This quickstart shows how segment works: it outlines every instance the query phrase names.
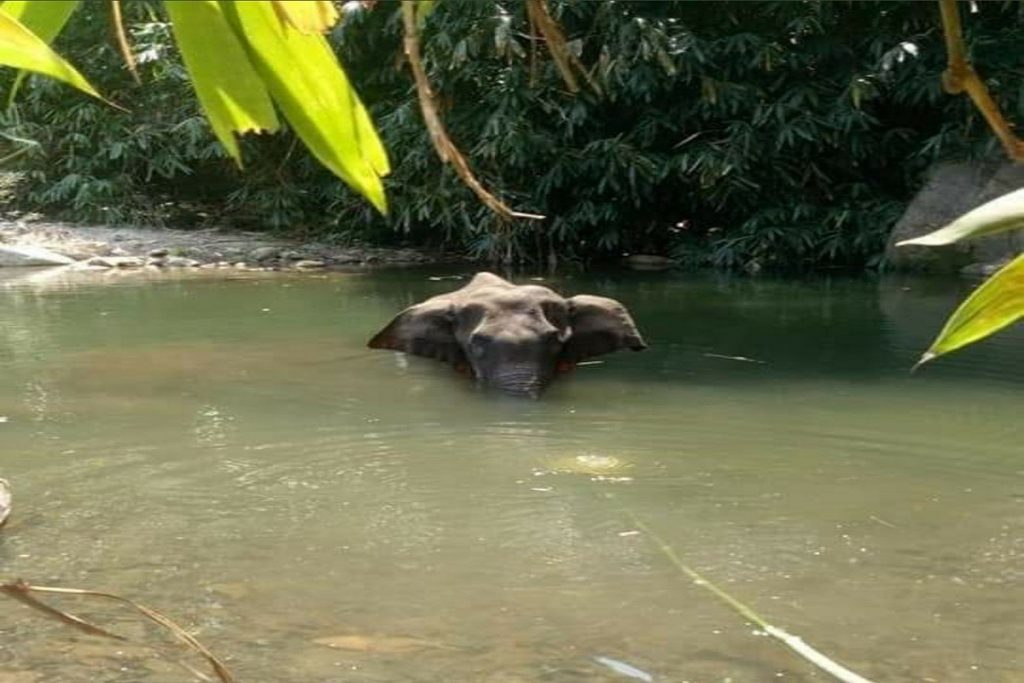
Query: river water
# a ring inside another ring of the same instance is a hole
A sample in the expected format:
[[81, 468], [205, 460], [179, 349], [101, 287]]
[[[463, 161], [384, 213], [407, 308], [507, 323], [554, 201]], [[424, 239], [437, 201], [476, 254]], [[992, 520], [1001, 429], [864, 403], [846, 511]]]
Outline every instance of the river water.
[[[227, 662], [241, 681], [570, 682], [645, 680], [700, 683], [830, 680], [683, 575], [637, 520], [694, 569], [766, 618], [873, 681], [1024, 681], [1024, 330], [1017, 328], [911, 375], [908, 370], [968, 285], [925, 280], [849, 278], [782, 280], [652, 274], [562, 275], [545, 282], [566, 293], [599, 293], [627, 303], [651, 347], [646, 353], [621, 353], [580, 368], [537, 401], [490, 398], [438, 363], [364, 348], [365, 340], [403, 306], [460, 285], [433, 269], [369, 273], [275, 274], [0, 282], [0, 472], [15, 488], [15, 514], [0, 535], [0, 579], [111, 591], [158, 609], [180, 622]], [[148, 649], [168, 639], [115, 605], [66, 597], [53, 602], [135, 639], [126, 645], [85, 635], [0, 595], [0, 681], [194, 681], [173, 659], [203, 665], [175, 648]]]

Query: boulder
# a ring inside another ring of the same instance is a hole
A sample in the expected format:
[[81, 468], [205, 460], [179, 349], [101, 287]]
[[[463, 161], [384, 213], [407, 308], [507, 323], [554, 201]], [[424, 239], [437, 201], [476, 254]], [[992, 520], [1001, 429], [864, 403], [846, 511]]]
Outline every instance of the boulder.
[[90, 266], [97, 266], [107, 268], [138, 268], [146, 264], [142, 258], [133, 256], [95, 256], [84, 263]]
[[1024, 167], [1009, 163], [987, 162], [938, 163], [930, 172], [924, 186], [914, 198], [892, 230], [885, 254], [887, 267], [891, 269], [949, 273], [963, 270], [980, 272], [995, 264], [1007, 261], [1024, 249], [1024, 231], [1018, 230], [966, 241], [942, 247], [909, 246], [896, 248], [897, 242], [926, 234], [945, 225], [974, 208], [997, 197], [1024, 186]]
[[248, 255], [248, 260], [255, 262], [265, 261], [278, 258], [280, 254], [280, 250], [275, 247], [259, 247], [250, 251]]
[[200, 262], [194, 259], [178, 256], [173, 256], [165, 259], [165, 264], [167, 267], [182, 268], [190, 268], [199, 266]]
[[52, 266], [72, 264], [74, 260], [68, 257], [40, 247], [32, 246], [25, 246], [5, 245], [0, 247], [0, 267]]
[[320, 260], [304, 259], [305, 260], [300, 260], [293, 263], [293, 267], [300, 269], [317, 269], [325, 267], [325, 262]]
[[630, 268], [636, 270], [663, 270], [671, 268], [679, 264], [676, 260], [666, 257], [658, 255], [634, 254], [624, 258], [625, 265]]

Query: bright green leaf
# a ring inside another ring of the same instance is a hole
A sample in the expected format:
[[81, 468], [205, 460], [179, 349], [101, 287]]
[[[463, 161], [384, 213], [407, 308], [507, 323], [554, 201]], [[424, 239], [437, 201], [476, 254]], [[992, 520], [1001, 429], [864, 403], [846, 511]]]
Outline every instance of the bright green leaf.
[[251, 61], [244, 45], [239, 40], [224, 14], [221, 5], [215, 0], [165, 0], [165, 6], [172, 23], [173, 32], [200, 102], [218, 139], [241, 167], [241, 155], [235, 133], [277, 130], [279, 124], [269, 93]]
[[38, 73], [60, 80], [98, 99], [103, 99], [99, 94], [77, 70], [53, 51], [45, 41], [0, 8], [0, 64]]
[[1020, 320], [1024, 315], [1024, 254], [1022, 254], [987, 280], [962, 303], [949, 319], [940, 334], [920, 360], [918, 365], [988, 336]]
[[427, 16], [432, 12], [436, 4], [437, 0], [418, 0], [416, 7], [416, 16], [417, 22], [421, 25], [425, 21]]
[[275, 11], [280, 20], [289, 24], [294, 28], [305, 34], [322, 33], [330, 29], [338, 21], [339, 13], [331, 0], [271, 0]]
[[380, 177], [389, 170], [386, 154], [367, 113], [328, 43], [321, 34], [306, 35], [281, 22], [268, 2], [227, 2], [221, 0], [221, 5], [247, 43], [252, 61], [295, 132], [319, 161], [365, 197], [382, 212], [386, 212], [386, 198]]
[[[0, 4], [0, 8], [14, 18], [48, 44], [52, 43], [64, 26], [72, 13], [77, 7], [81, 0], [7, 0]], [[8, 99], [8, 105], [12, 104], [28, 72], [20, 71], [13, 84]]]
[[941, 229], [920, 237], [899, 242], [896, 246], [913, 245], [936, 246], [951, 244], [963, 239], [991, 234], [1024, 226], [1024, 189], [1020, 189], [997, 198], [974, 209]]
[[79, 4], [81, 0], [7, 0], [0, 4], [0, 9], [19, 22], [48, 44], [52, 42], [61, 31], [71, 14]]

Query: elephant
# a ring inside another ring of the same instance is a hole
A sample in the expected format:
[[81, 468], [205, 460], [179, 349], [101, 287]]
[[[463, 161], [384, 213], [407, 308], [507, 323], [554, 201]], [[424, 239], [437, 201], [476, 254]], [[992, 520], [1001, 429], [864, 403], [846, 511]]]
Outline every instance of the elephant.
[[556, 375], [571, 370], [579, 361], [623, 349], [644, 350], [647, 346], [627, 309], [614, 299], [582, 294], [565, 299], [547, 287], [532, 284], [516, 285], [492, 273], [479, 271], [463, 288], [434, 297], [405, 309], [367, 343], [370, 348], [392, 350], [440, 360], [451, 364], [462, 373], [474, 376], [479, 384], [509, 394], [537, 397], [545, 390]]

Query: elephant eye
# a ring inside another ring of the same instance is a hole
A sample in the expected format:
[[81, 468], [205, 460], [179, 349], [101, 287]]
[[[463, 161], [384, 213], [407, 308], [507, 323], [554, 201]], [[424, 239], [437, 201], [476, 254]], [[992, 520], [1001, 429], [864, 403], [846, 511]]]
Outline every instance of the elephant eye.
[[474, 333], [470, 339], [470, 345], [473, 353], [477, 356], [482, 356], [488, 347], [493, 343], [494, 339], [492, 335], [485, 333]]

